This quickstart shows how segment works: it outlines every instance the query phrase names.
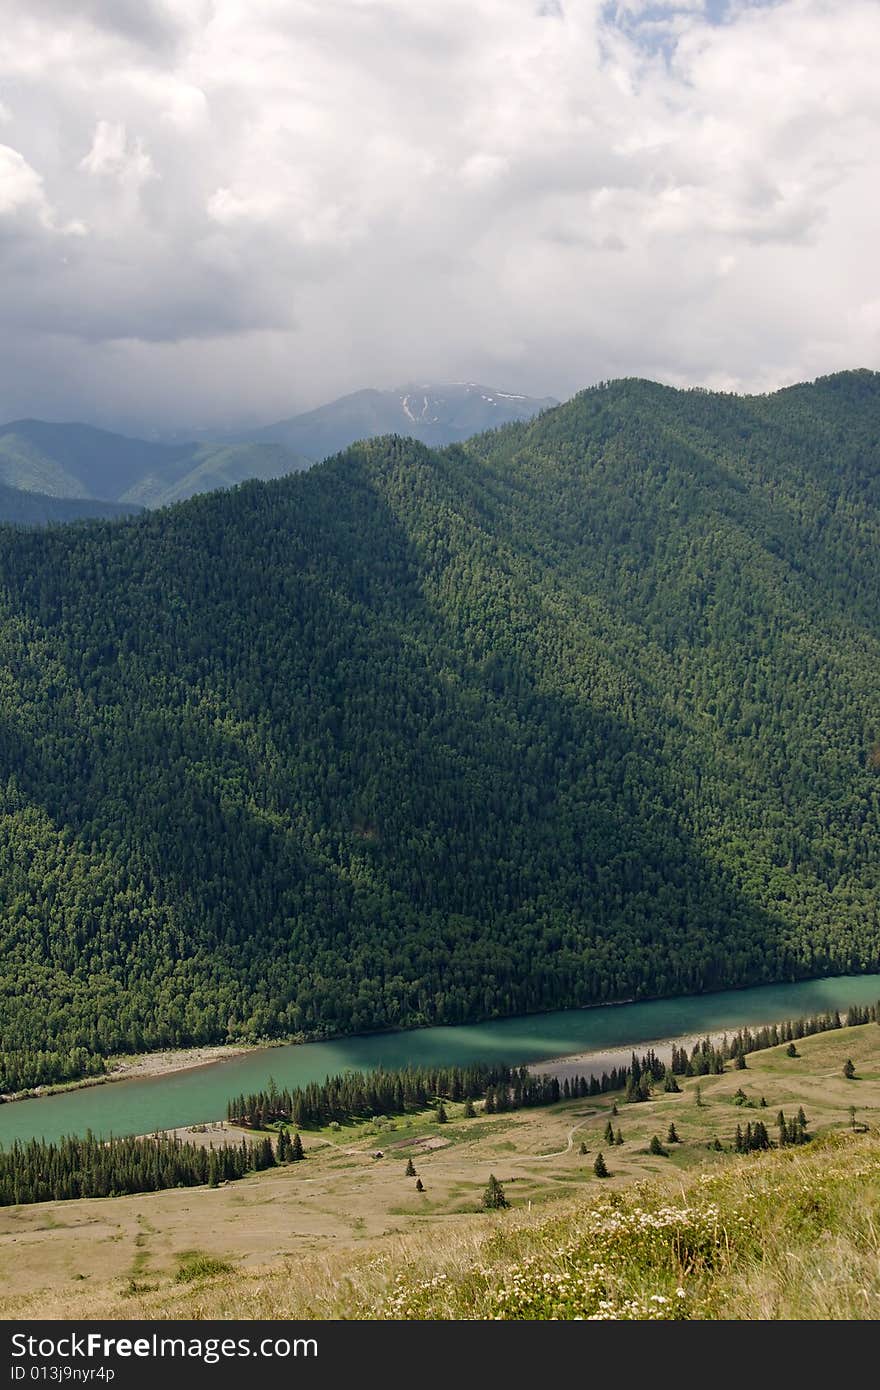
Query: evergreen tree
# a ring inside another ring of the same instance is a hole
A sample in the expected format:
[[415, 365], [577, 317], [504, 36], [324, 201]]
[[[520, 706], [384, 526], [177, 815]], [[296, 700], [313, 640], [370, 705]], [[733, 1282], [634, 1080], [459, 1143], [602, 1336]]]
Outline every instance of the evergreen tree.
[[442, 1100], [438, 1107], [436, 1115], [436, 1123], [448, 1123], [448, 1115]]
[[588, 1151], [585, 1141], [582, 1140], [579, 1147], [579, 1155], [587, 1155]]
[[599, 1151], [594, 1162], [593, 1169], [595, 1176], [601, 1178], [605, 1178], [609, 1176], [609, 1171], [605, 1162], [603, 1153]]
[[614, 1130], [610, 1118], [606, 1123], [604, 1134], [604, 1141], [609, 1144], [614, 1144]]
[[854, 1079], [856, 1075], [856, 1070], [853, 1062], [851, 1058], [847, 1058], [844, 1065], [843, 1074], [846, 1079]]
[[652, 1155], [661, 1156], [668, 1156], [668, 1152], [662, 1145], [658, 1136], [654, 1135], [651, 1139], [649, 1146], [649, 1151]]
[[424, 1191], [424, 1186], [422, 1181], [420, 1177], [417, 1177], [415, 1188], [420, 1193]]
[[482, 1204], [485, 1209], [501, 1209], [509, 1206], [502, 1184], [494, 1175], [490, 1174], [489, 1180], [482, 1199]]
[[409, 1177], [413, 1177], [417, 1176], [415, 1168], [411, 1157], [407, 1161], [405, 1172], [405, 1176]]
[[617, 1146], [621, 1146], [624, 1142], [622, 1131], [618, 1128], [615, 1135], [614, 1140], [614, 1144]]
[[476, 1114], [473, 1101], [469, 1095], [465, 1100], [462, 1113], [464, 1118], [473, 1118]]
[[674, 1122], [671, 1122], [669, 1126], [666, 1138], [667, 1143], [678, 1143], [680, 1142]]
[[799, 1054], [794, 1041], [791, 1041], [786, 1049], [786, 1055], [791, 1058], [798, 1058]]
[[300, 1134], [295, 1132], [292, 1139], [289, 1152], [289, 1161], [293, 1162], [302, 1160], [305, 1156]]

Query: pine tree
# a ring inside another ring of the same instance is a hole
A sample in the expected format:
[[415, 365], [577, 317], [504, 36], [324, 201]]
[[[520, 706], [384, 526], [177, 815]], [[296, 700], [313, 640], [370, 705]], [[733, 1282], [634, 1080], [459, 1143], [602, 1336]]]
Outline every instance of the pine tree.
[[600, 1178], [605, 1178], [609, 1176], [609, 1171], [604, 1159], [603, 1153], [600, 1151], [597, 1155], [593, 1167], [594, 1175]]
[[671, 1122], [669, 1126], [666, 1138], [666, 1143], [678, 1143], [680, 1142], [674, 1122]]
[[658, 1136], [654, 1135], [651, 1139], [649, 1146], [649, 1151], [652, 1155], [661, 1156], [668, 1156], [668, 1152], [661, 1143]]
[[299, 1133], [295, 1132], [290, 1145], [289, 1156], [289, 1162], [304, 1160], [305, 1155], [301, 1139]]
[[405, 1176], [410, 1177], [415, 1177], [417, 1174], [411, 1157], [407, 1161], [405, 1172]]
[[436, 1115], [436, 1122], [441, 1124], [448, 1122], [448, 1115], [444, 1105], [441, 1100]]
[[417, 1177], [416, 1183], [415, 1185], [416, 1191], [420, 1192], [420, 1193], [424, 1191], [424, 1186], [420, 1177]]
[[606, 1124], [604, 1132], [604, 1138], [606, 1143], [610, 1144], [614, 1144], [614, 1130], [609, 1118]]
[[854, 1079], [856, 1074], [855, 1066], [851, 1058], [848, 1058], [844, 1065], [843, 1074], [846, 1079]]
[[580, 1155], [586, 1155], [588, 1151], [585, 1142], [581, 1141], [580, 1145], [579, 1150]]
[[509, 1203], [506, 1198], [502, 1183], [491, 1173], [482, 1200], [482, 1204], [485, 1209], [499, 1209], [508, 1207]]

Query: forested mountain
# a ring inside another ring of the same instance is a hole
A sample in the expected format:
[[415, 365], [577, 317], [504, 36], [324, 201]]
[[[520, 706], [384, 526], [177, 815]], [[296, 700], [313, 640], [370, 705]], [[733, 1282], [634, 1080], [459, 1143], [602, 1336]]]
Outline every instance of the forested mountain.
[[444, 446], [511, 422], [526, 420], [559, 403], [553, 398], [536, 398], [497, 390], [474, 383], [408, 384], [394, 390], [364, 389], [333, 401], [316, 409], [237, 437], [241, 440], [281, 443], [309, 459], [322, 460], [355, 442], [393, 433], [416, 439], [432, 447]]
[[142, 509], [135, 504], [119, 504], [94, 500], [51, 496], [8, 486], [0, 482], [0, 523], [9, 523], [19, 525], [44, 525], [50, 523], [62, 523], [89, 518], [107, 518], [129, 516], [137, 513]]
[[700, 990], [880, 966], [880, 375], [856, 371], [763, 397], [743, 398], [624, 380], [586, 391], [550, 413], [438, 452], [399, 437], [368, 442], [293, 478], [245, 485], [121, 523], [3, 534], [0, 546], [0, 892], [4, 940], [0, 1031], [22, 1077], [41, 1048], [73, 1071], [87, 1053], [293, 1032], [350, 1031]]
[[[0, 482], [16, 489], [61, 498], [100, 499], [130, 504], [125, 510], [166, 505], [206, 490], [227, 487], [248, 478], [272, 479], [308, 466], [309, 461], [276, 444], [223, 444], [201, 443], [161, 444], [133, 438], [79, 424], [23, 420], [0, 426]], [[98, 516], [111, 514], [110, 510], [80, 509], [78, 514]]]

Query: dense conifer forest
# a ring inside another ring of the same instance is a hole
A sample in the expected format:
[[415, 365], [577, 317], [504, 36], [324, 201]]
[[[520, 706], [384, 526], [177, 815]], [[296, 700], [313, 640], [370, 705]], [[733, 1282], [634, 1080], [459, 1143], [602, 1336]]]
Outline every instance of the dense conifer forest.
[[880, 967], [880, 560], [880, 375], [854, 371], [760, 398], [682, 391], [630, 379], [591, 389], [537, 418], [438, 452], [396, 437], [370, 441], [300, 475], [205, 496], [145, 517], [0, 536], [0, 1020], [6, 1088], [81, 1072], [109, 1053], [181, 1044], [445, 1023], [594, 1002], [675, 994]]
[[219, 1144], [215, 1149], [166, 1135], [101, 1140], [89, 1134], [82, 1138], [66, 1137], [56, 1144], [34, 1139], [25, 1143], [16, 1142], [9, 1150], [0, 1149], [0, 1207], [45, 1201], [114, 1196], [207, 1184], [213, 1187], [290, 1160], [286, 1130], [276, 1150], [268, 1137], [253, 1144], [245, 1140], [237, 1145]]

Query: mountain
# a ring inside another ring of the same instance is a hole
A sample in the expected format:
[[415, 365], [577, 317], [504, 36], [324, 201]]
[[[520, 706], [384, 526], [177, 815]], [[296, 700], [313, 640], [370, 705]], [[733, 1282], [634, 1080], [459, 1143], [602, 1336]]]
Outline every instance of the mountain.
[[413, 384], [386, 391], [366, 389], [343, 397], [311, 411], [236, 437], [240, 440], [280, 443], [313, 460], [321, 460], [360, 440], [394, 433], [416, 439], [432, 447], [443, 446], [510, 422], [526, 420], [559, 403], [553, 398], [537, 398], [499, 391], [472, 383], [458, 383], [442, 385]]
[[159, 459], [159, 468], [146, 474], [126, 489], [125, 499], [151, 508], [166, 506], [204, 492], [232, 487], [248, 479], [270, 480], [310, 467], [310, 461], [279, 445], [268, 443], [243, 444], [239, 445], [198, 443], [187, 446], [181, 457], [173, 462]]
[[273, 478], [308, 466], [308, 461], [294, 455], [288, 450], [272, 444], [237, 445], [201, 443], [161, 444], [135, 439], [80, 424], [21, 420], [0, 427], [0, 482], [20, 490], [61, 498], [90, 498], [157, 507], [191, 496], [196, 492], [233, 485], [247, 478]]
[[373, 439], [298, 475], [206, 495], [129, 522], [4, 533], [0, 547], [0, 940], [4, 960], [0, 1013], [7, 1080], [77, 1073], [92, 1054], [229, 1038], [354, 1032], [879, 968], [880, 964], [880, 374], [852, 371], [763, 397], [735, 397], [623, 379], [584, 392], [555, 410], [437, 452], [402, 437]]
[[118, 504], [87, 499], [55, 497], [19, 489], [0, 484], [0, 522], [18, 525], [45, 525], [51, 523], [62, 523], [90, 518], [109, 518], [129, 516], [137, 513], [142, 509], [134, 504]]
[[[102, 499], [151, 508], [166, 506], [202, 492], [230, 487], [249, 479], [269, 480], [303, 469], [360, 439], [397, 432], [436, 446], [460, 440], [491, 427], [530, 417], [557, 402], [549, 398], [540, 400], [468, 384], [443, 387], [403, 387], [399, 392], [361, 391], [313, 411], [244, 435], [218, 441], [156, 442], [132, 438], [81, 424], [18, 420], [0, 427], [0, 484], [53, 497]], [[110, 515], [93, 509], [90, 515]]]

